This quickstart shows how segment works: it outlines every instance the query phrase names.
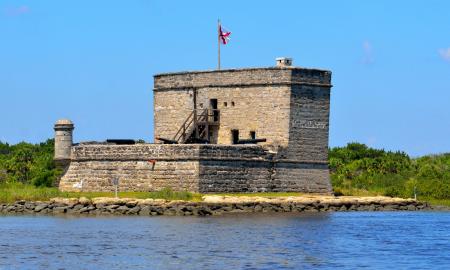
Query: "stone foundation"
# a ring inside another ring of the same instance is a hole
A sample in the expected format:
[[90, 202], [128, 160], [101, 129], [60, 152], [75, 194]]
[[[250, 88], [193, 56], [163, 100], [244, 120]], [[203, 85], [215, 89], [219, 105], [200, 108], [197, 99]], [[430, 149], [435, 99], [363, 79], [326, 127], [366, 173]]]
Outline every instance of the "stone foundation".
[[[166, 215], [189, 216], [199, 216], [218, 215], [230, 213], [263, 213], [286, 212], [323, 212], [346, 211], [407, 211], [434, 210], [427, 202], [421, 202], [411, 199], [380, 197], [338, 197], [326, 196], [304, 197], [285, 197], [271, 198], [253, 197], [205, 196], [201, 202], [181, 201], [167, 201], [159, 199], [130, 199], [96, 198], [91, 200], [84, 198], [77, 199], [59, 198], [53, 199], [49, 202], [34, 202], [20, 201], [10, 204], [0, 204], [0, 214], [45, 214], [50, 215], [54, 214], [91, 215], [132, 215], [151, 216]], [[445, 208], [440, 210], [449, 210]]]
[[327, 164], [304, 161], [298, 161], [292, 162], [276, 159], [276, 154], [267, 152], [263, 147], [255, 145], [229, 145], [195, 144], [176, 145], [156, 144], [118, 145], [102, 144], [82, 144], [72, 147], [71, 160], [69, 167], [59, 183], [60, 191], [112, 191], [116, 188], [112, 183], [113, 179], [119, 179], [119, 191], [153, 191], [168, 187], [176, 191], [185, 191], [208, 193], [237, 192], [293, 192], [330, 193], [331, 189]]

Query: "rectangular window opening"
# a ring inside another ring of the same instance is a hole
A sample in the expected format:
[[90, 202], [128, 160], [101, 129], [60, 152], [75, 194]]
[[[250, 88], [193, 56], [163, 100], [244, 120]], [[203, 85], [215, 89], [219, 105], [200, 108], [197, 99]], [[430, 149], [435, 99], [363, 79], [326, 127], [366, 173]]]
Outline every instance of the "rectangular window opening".
[[255, 138], [256, 140], [256, 132], [254, 131], [250, 131], [250, 138], [254, 140]]
[[231, 130], [232, 140], [232, 144], [237, 144], [239, 140], [239, 130]]

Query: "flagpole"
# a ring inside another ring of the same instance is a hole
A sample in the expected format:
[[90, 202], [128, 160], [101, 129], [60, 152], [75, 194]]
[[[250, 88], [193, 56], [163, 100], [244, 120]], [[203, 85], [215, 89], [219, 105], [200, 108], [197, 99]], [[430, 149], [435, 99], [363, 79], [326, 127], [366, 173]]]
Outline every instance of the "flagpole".
[[218, 27], [217, 31], [218, 43], [218, 69], [219, 71], [221, 67], [220, 62], [220, 19], [218, 19]]

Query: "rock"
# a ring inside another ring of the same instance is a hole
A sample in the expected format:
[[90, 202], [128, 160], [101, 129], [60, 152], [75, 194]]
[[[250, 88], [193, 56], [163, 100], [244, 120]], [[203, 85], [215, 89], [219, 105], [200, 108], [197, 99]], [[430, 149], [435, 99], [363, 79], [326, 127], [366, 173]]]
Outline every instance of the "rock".
[[78, 199], [79, 203], [80, 204], [81, 204], [85, 206], [91, 204], [91, 200], [85, 197], [81, 197]]
[[125, 205], [130, 208], [132, 208], [136, 206], [137, 204], [137, 202], [135, 201], [129, 201], [128, 203], [127, 201]]
[[123, 205], [115, 209], [115, 212], [121, 213], [122, 214], [126, 214], [124, 213], [128, 212], [129, 208], [127, 206]]
[[399, 206], [395, 204], [388, 204], [389, 205], [385, 205], [383, 208], [383, 210], [388, 211], [394, 211], [399, 209]]
[[176, 210], [172, 208], [169, 208], [165, 210], [164, 211], [163, 213], [164, 215], [173, 216], [177, 214], [177, 211]]
[[132, 208], [128, 211], [128, 214], [138, 214], [138, 212], [142, 209], [138, 206], [136, 206]]
[[99, 204], [94, 204], [97, 210], [98, 209], [105, 209], [106, 205], [102, 203], [97, 203]]
[[36, 207], [35, 203], [33, 202], [26, 202], [24, 205], [25, 209], [32, 210]]
[[262, 206], [258, 204], [258, 205], [255, 206], [254, 209], [255, 212], [262, 212], [263, 208]]
[[87, 207], [83, 207], [77, 211], [80, 213], [85, 213], [89, 212], [89, 207], [85, 206]]
[[59, 207], [54, 207], [53, 209], [53, 213], [58, 214], [66, 213], [67, 212], [67, 208], [69, 207], [66, 206], [63, 206]]
[[119, 205], [113, 204], [114, 205], [109, 205], [104, 208], [106, 209], [110, 212], [115, 212], [112, 210], [114, 210], [120, 207]]
[[38, 213], [43, 214], [48, 214], [51, 210], [48, 208], [44, 208], [46, 209], [43, 209]]
[[66, 205], [70, 207], [73, 207], [74, 205], [79, 203], [79, 200], [76, 198], [52, 198], [50, 201], [50, 203], [52, 203], [58, 206], [64, 206]]
[[34, 209], [35, 212], [39, 212], [44, 209], [48, 207], [48, 204], [42, 203], [44, 204], [38, 204]]
[[74, 205], [72, 209], [75, 211], [78, 211], [84, 207], [85, 206], [81, 204], [78, 204]]
[[144, 206], [140, 208], [139, 215], [144, 216], [149, 216], [151, 211], [150, 212], [150, 207], [148, 206]]
[[284, 212], [291, 212], [291, 205], [289, 204], [283, 204], [282, 203], [281, 208], [283, 211]]
[[29, 209], [25, 208], [24, 211], [25, 214], [35, 214], [34, 210], [33, 209]]
[[88, 212], [91, 214], [99, 215], [102, 214], [103, 210], [102, 212], [102, 209], [94, 208], [96, 209], [94, 209]]
[[138, 205], [142, 206], [143, 205], [149, 205], [154, 204], [154, 199], [139, 199], [141, 200], [136, 200]]

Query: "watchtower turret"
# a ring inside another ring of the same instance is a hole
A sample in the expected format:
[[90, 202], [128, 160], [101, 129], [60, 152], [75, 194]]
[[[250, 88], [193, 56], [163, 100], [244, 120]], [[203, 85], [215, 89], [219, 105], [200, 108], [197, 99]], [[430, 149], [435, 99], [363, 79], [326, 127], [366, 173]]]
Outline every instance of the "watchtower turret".
[[65, 119], [61, 119], [56, 122], [54, 126], [55, 134], [55, 148], [54, 161], [59, 165], [67, 165], [70, 161], [71, 153], [71, 149], [73, 142], [73, 133], [74, 125], [71, 120]]

